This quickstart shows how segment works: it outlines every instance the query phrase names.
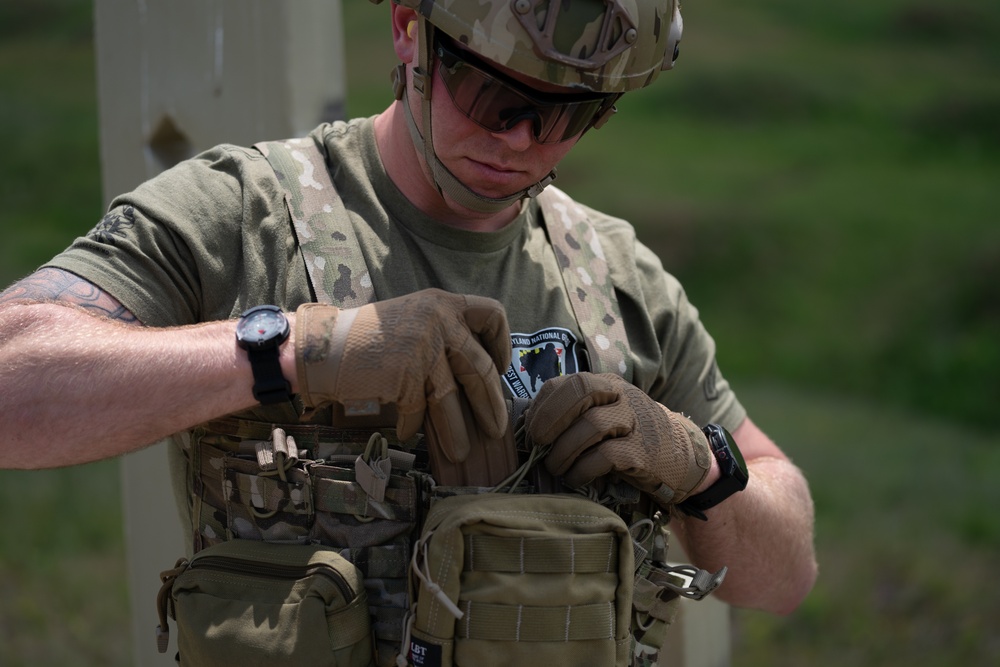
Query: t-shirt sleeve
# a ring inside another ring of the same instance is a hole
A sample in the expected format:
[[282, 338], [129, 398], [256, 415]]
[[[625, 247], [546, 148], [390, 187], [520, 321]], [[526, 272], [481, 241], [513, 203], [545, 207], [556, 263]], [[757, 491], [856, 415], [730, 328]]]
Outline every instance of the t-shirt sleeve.
[[[252, 293], [250, 282], [266, 285], [282, 284], [288, 255], [293, 252], [282, 196], [263, 157], [257, 151], [221, 145], [168, 170], [114, 200], [102, 221], [47, 264], [82, 276], [116, 298], [147, 326], [182, 325], [231, 317], [241, 294]], [[256, 258], [273, 257], [266, 265]]]
[[604, 228], [613, 278], [618, 290], [619, 302], [635, 362], [633, 382], [653, 398], [670, 409], [688, 415], [696, 424], [718, 423], [731, 431], [740, 426], [747, 413], [718, 367], [715, 342], [701, 321], [697, 308], [690, 302], [680, 282], [665, 270], [659, 258], [635, 238], [634, 231], [624, 222], [611, 220]]
[[673, 410], [683, 412], [698, 424], [717, 423], [730, 430], [735, 430], [747, 415], [729, 383], [721, 373], [717, 362], [715, 341], [706, 329], [695, 306], [688, 299], [686, 293], [675, 277], [661, 270], [660, 277], [650, 277], [663, 295], [657, 298], [652, 313], [657, 332], [661, 337], [663, 354], [660, 373], [650, 389], [651, 394], [659, 397], [660, 402]]

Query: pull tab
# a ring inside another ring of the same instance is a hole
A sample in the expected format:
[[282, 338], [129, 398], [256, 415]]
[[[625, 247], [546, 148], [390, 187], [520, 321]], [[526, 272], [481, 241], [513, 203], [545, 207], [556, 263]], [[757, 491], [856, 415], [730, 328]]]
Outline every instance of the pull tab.
[[463, 619], [464, 613], [448, 596], [438, 583], [431, 578], [427, 561], [428, 541], [433, 535], [432, 530], [419, 539], [415, 546], [410, 565], [411, 571], [444, 608], [458, 620]]
[[[392, 469], [392, 463], [388, 454], [388, 444], [386, 438], [376, 431], [370, 438], [363, 454], [357, 457], [355, 464], [355, 477], [357, 482], [371, 499], [381, 503], [384, 499]], [[373, 460], [375, 444], [378, 443], [378, 457]]]
[[255, 443], [255, 450], [259, 467], [263, 473], [277, 472], [282, 481], [287, 481], [286, 471], [298, 462], [298, 449], [294, 438], [287, 435], [281, 427], [274, 427], [272, 431], [272, 437], [270, 441], [259, 441]]
[[167, 650], [169, 641], [169, 627], [167, 619], [171, 591], [174, 580], [188, 567], [188, 560], [183, 558], [178, 560], [174, 568], [160, 573], [161, 585], [157, 595], [157, 607], [159, 623], [156, 628], [157, 651], [164, 654]]
[[638, 503], [641, 497], [640, 492], [637, 488], [625, 481], [621, 480], [617, 480], [609, 483], [606, 488], [606, 492], [615, 505], [630, 505]]
[[281, 468], [283, 462], [285, 468], [296, 463], [298, 459], [298, 451], [294, 438], [286, 435], [285, 431], [279, 427], [273, 427], [270, 441], [259, 441], [254, 444], [258, 463], [262, 471], [273, 471]]
[[665, 512], [657, 512], [654, 517], [654, 531], [652, 535], [652, 545], [650, 557], [651, 561], [655, 563], [666, 563], [668, 558], [669, 542], [670, 533], [667, 526], [670, 517]]

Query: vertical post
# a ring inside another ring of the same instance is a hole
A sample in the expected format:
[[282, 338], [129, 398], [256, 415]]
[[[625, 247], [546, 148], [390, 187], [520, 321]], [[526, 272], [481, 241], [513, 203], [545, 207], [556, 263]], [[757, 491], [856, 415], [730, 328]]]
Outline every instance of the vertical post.
[[[668, 628], [664, 649], [661, 653], [661, 667], [731, 667], [730, 607], [713, 596], [699, 601], [682, 599], [676, 621]], [[673, 538], [670, 545], [671, 560], [677, 563], [690, 562], [677, 540]]]
[[713, 597], [700, 601], [682, 600], [680, 610], [674, 623], [668, 630], [665, 650], [661, 654], [661, 667], [731, 667], [731, 648], [729, 606]]
[[[340, 0], [297, 0], [293, 2], [254, 0], [94, 0], [103, 190], [105, 202], [195, 153], [224, 141], [248, 146], [256, 141], [303, 135], [320, 122], [341, 117], [345, 95], [343, 37]], [[185, 552], [185, 541], [170, 485], [166, 442], [124, 457], [121, 464], [126, 546], [130, 592], [134, 663], [140, 667], [173, 664], [174, 646], [161, 656], [154, 647], [155, 603], [159, 573]]]

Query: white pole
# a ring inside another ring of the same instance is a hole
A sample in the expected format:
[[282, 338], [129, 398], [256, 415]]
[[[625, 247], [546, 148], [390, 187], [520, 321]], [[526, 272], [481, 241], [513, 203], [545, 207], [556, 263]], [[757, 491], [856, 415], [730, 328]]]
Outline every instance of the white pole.
[[[297, 0], [293, 2], [254, 0], [94, 0], [104, 203], [179, 161], [222, 141], [246, 145], [257, 141], [303, 135], [323, 120], [341, 117], [345, 96], [343, 33], [340, 0]], [[123, 458], [121, 467], [127, 561], [130, 592], [134, 662], [139, 667], [174, 664], [174, 641], [165, 655], [156, 653], [154, 631], [156, 624], [155, 602], [159, 572], [172, 566], [187, 550], [168, 475], [168, 444], [162, 443]]]

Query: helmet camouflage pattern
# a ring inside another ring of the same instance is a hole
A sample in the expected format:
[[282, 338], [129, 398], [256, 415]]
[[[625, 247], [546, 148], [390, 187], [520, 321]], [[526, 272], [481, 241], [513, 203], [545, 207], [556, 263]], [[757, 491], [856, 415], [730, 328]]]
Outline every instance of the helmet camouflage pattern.
[[524, 75], [560, 86], [575, 87], [599, 93], [621, 93], [647, 86], [664, 69], [670, 69], [675, 59], [682, 28], [679, 0], [392, 0], [401, 5], [415, 10], [436, 28], [480, 55]]

